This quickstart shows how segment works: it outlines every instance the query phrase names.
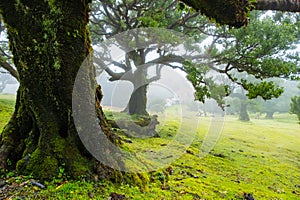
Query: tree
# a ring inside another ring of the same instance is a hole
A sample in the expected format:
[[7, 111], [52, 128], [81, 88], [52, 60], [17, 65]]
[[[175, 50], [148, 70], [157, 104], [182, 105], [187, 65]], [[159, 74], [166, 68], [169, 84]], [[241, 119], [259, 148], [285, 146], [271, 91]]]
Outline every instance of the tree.
[[290, 107], [290, 111], [292, 114], [296, 114], [298, 118], [300, 124], [300, 96], [296, 96], [292, 98], [291, 101]]
[[250, 117], [248, 113], [248, 107], [249, 101], [245, 93], [245, 90], [244, 90], [240, 87], [234, 90], [236, 91], [229, 96], [239, 99], [239, 120], [244, 121], [250, 121]]
[[[18, 1], [2, 0], [0, 4], [0, 12], [6, 27], [14, 63], [18, 71], [20, 84], [17, 95], [15, 110], [9, 122], [5, 127], [0, 137], [0, 158], [1, 168], [14, 169], [23, 174], [31, 174], [40, 178], [50, 179], [59, 173], [59, 166], [65, 166], [67, 173], [74, 178], [83, 175], [88, 176], [96, 172], [101, 173], [104, 177], [115, 176], [112, 170], [99, 164], [82, 145], [74, 126], [72, 110], [72, 91], [78, 69], [91, 51], [89, 32], [87, 26], [89, 19], [89, 5], [91, 1], [72, 0], [60, 1], [42, 1], [36, 0]], [[112, 133], [108, 127], [100, 105], [101, 91], [98, 87], [96, 106], [101, 128], [113, 142], [118, 143], [111, 137]], [[96, 86], [94, 78], [94, 70], [91, 66], [86, 73], [85, 80], [90, 80], [83, 86], [90, 95], [95, 96]]]
[[[79, 139], [73, 122], [72, 103], [72, 94], [75, 78], [80, 66], [91, 51], [89, 33], [87, 26], [89, 19], [89, 8], [90, 0], [71, 0], [59, 1], [47, 0], [43, 1], [33, 0], [22, 0], [18, 1], [2, 0], [0, 4], [0, 12], [6, 27], [15, 66], [18, 72], [20, 85], [17, 96], [15, 110], [9, 122], [4, 129], [0, 137], [0, 158], [1, 168], [16, 168], [20, 173], [29, 174], [42, 178], [51, 178], [58, 174], [60, 166], [65, 165], [67, 173], [74, 177], [81, 175], [90, 175], [95, 172], [100, 173], [103, 178], [112, 177], [116, 178], [115, 171], [100, 164], [86, 150]], [[94, 78], [95, 73], [89, 58], [87, 62], [89, 67], [84, 73], [82, 79], [86, 80], [82, 88], [84, 94], [96, 97], [96, 109], [101, 128], [105, 134], [114, 144], [118, 144], [118, 138], [110, 131], [100, 105], [102, 96], [100, 87], [97, 87]], [[284, 68], [283, 72], [275, 72], [270, 75], [285, 75], [290, 72], [290, 68]], [[99, 151], [106, 152], [108, 144], [104, 143]], [[110, 159], [110, 154], [115, 152], [108, 152], [107, 159]], [[234, 66], [238, 69], [244, 70], [238, 66]], [[84, 120], [90, 120], [89, 115]], [[251, 90], [253, 85], [248, 85]], [[229, 71], [225, 68], [224, 73]], [[251, 69], [255, 72], [261, 71]], [[289, 38], [292, 43], [293, 38]], [[222, 72], [222, 69], [216, 70]]]
[[1, 38], [0, 45], [0, 68], [3, 68], [5, 73], [5, 71], [6, 71], [17, 80], [18, 80], [18, 73], [12, 63], [12, 58], [9, 51], [8, 50], [8, 42], [6, 38], [6, 34], [4, 22], [3, 24], [2, 20], [0, 16], [0, 34]]
[[289, 106], [291, 98], [297, 93], [297, 90], [296, 83], [292, 81], [281, 80], [277, 80], [282, 87], [284, 87], [284, 93], [278, 98], [273, 99], [265, 101], [260, 99], [256, 102], [258, 103], [260, 108], [259, 111], [266, 114], [265, 118], [268, 119], [273, 119], [273, 116], [275, 112], [283, 113], [287, 113], [289, 110]]
[[183, 2], [192, 7], [196, 10], [199, 11], [211, 19], [215, 20], [221, 24], [226, 24], [235, 27], [239, 28], [240, 27], [248, 24], [249, 11], [254, 9], [257, 10], [274, 10], [292, 12], [300, 12], [300, 5], [298, 1], [294, 0], [251, 0], [247, 1], [247, 0], [242, 1], [238, 0], [230, 0], [226, 1], [218, 0], [180, 0]]
[[[299, 25], [296, 20], [299, 15], [287, 16], [277, 13], [271, 17], [264, 17], [256, 12], [252, 12], [251, 23], [247, 28], [235, 29], [229, 29], [226, 27], [221, 27], [215, 31], [214, 40], [218, 47], [214, 46], [210, 52], [208, 61], [192, 63], [187, 66], [188, 72], [188, 77], [196, 90], [196, 98], [203, 101], [205, 97], [212, 97], [216, 99], [220, 105], [224, 104], [223, 98], [229, 94], [232, 90], [229, 85], [223, 81], [223, 93], [218, 92], [213, 93], [215, 86], [211, 87], [213, 79], [207, 79], [207, 72], [211, 69], [216, 72], [224, 75], [230, 80], [243, 88], [247, 91], [247, 97], [253, 99], [260, 96], [265, 100], [280, 96], [284, 89], [268, 78], [276, 77], [296, 79], [299, 72], [299, 58], [297, 54], [288, 51], [296, 48], [294, 45], [300, 40], [297, 32]], [[251, 79], [244, 77], [252, 77]]]
[[[191, 12], [191, 9], [178, 8], [178, 3], [172, 0], [162, 1], [152, 1], [148, 0], [138, 1], [121, 1], [113, 2], [105, 0], [99, 0], [99, 2], [94, 3], [92, 7], [91, 30], [94, 45], [95, 44], [122, 32], [137, 28], [148, 27], [157, 27], [170, 29], [179, 31], [190, 36], [197, 32], [197, 37], [199, 37], [198, 31], [208, 23], [206, 19], [196, 12]], [[147, 99], [146, 95], [148, 86], [151, 82], [157, 81], [160, 77], [161, 71], [164, 64], [170, 67], [179, 67], [171, 64], [175, 62], [183, 63], [184, 59], [177, 57], [170, 58], [163, 49], [145, 48], [127, 52], [123, 59], [119, 61], [112, 61], [112, 65], [103, 67], [110, 77], [109, 81], [116, 81], [120, 80], [132, 82], [133, 87], [133, 91], [125, 111], [132, 115], [136, 114], [141, 115], [148, 115], [146, 109]], [[156, 65], [156, 75], [149, 78], [147, 76], [149, 69], [152, 65]], [[110, 60], [111, 58], [100, 57], [104, 59]], [[175, 38], [169, 38], [167, 39], [175, 40]], [[161, 38], [165, 37], [162, 33]], [[156, 59], [152, 58], [156, 55]]]
[[[290, 109], [290, 113], [295, 114], [297, 115], [299, 122], [300, 125], [300, 96], [295, 96], [291, 98]], [[299, 90], [300, 89], [300, 85], [298, 85]]]
[[[287, 61], [280, 58], [288, 55], [285, 51], [293, 48], [291, 45], [298, 41], [297, 34], [298, 29], [293, 26], [298, 24], [288, 20], [288, 16], [280, 16], [280, 14], [276, 14], [277, 22], [272, 22], [273, 19], [267, 18], [263, 20], [259, 20], [260, 15], [256, 13], [252, 15], [253, 23], [247, 30], [232, 30], [225, 27], [216, 27], [198, 15], [200, 14], [188, 8], [181, 4], [177, 4], [172, 1], [154, 2], [145, 0], [142, 5], [138, 2], [124, 1], [114, 4], [109, 1], [101, 1], [104, 8], [95, 7], [95, 14], [93, 15], [91, 28], [96, 41], [101, 41], [105, 38], [110, 38], [113, 34], [139, 27], [159, 27], [172, 29], [182, 32], [187, 35], [195, 37], [194, 43], [200, 43], [209, 36], [213, 38], [212, 42], [204, 51], [200, 48], [196, 49], [195, 46], [190, 45], [186, 50], [188, 54], [192, 55], [197, 50], [197, 56], [185, 56], [177, 55], [168, 49], [168, 52], [161, 49], [156, 49], [158, 54], [155, 60], [147, 59], [147, 54], [155, 52], [154, 49], [139, 49], [138, 51], [127, 53], [121, 62], [111, 61], [113, 68], [104, 66], [105, 70], [111, 76], [110, 81], [125, 80], [133, 82], [134, 87], [133, 92], [126, 110], [132, 114], [147, 114], [146, 107], [146, 94], [148, 84], [158, 79], [163, 65], [174, 68], [180, 69], [188, 74], [188, 78], [193, 84], [196, 90], [196, 95], [197, 99], [203, 102], [206, 97], [216, 99], [220, 106], [223, 104], [223, 98], [230, 93], [227, 85], [217, 83], [207, 75], [213, 71], [227, 75], [232, 81], [242, 85], [245, 90], [250, 91], [249, 95], [253, 98], [257, 96], [263, 96], [264, 99], [269, 99], [282, 93], [281, 89], [277, 87], [271, 82], [263, 81], [260, 83], [250, 83], [243, 79], [239, 80], [231, 74], [236, 70], [239, 72], [245, 71], [259, 79], [271, 77], [284, 76], [289, 76], [291, 71], [295, 72], [297, 59], [291, 58]], [[147, 79], [147, 69], [150, 65], [148, 64], [158, 64], [157, 76]], [[143, 86], [136, 88], [135, 81], [138, 83], [144, 83]], [[277, 38], [277, 41], [265, 40], [265, 38]], [[278, 54], [277, 58], [272, 58], [273, 54]], [[277, 68], [285, 68], [282, 72]], [[118, 68], [117, 72], [111, 69]], [[256, 37], [258, 32], [261, 37]], [[107, 29], [100, 29], [105, 26]], [[273, 62], [278, 64], [273, 66]], [[273, 70], [269, 70], [272, 65]], [[223, 46], [218, 49], [217, 46]], [[251, 34], [251, 38], [247, 37]], [[131, 79], [135, 76], [135, 80]]]

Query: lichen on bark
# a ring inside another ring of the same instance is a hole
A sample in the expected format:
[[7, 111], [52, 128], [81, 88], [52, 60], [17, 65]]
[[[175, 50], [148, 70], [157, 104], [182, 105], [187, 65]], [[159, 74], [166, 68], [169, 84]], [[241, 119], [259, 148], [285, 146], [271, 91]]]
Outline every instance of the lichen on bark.
[[[50, 0], [46, 1], [32, 0], [22, 0], [17, 2], [6, 0], [0, 2], [0, 11], [6, 25], [14, 62], [20, 77], [20, 81], [14, 114], [0, 136], [0, 161], [2, 169], [15, 169], [22, 174], [29, 174], [42, 179], [51, 179], [57, 175], [61, 166], [65, 166], [67, 175], [76, 178], [81, 175], [90, 176], [94, 173], [102, 173], [104, 178], [115, 178], [121, 174], [117, 171], [101, 165], [85, 149], [79, 138], [73, 122], [72, 113], [72, 91], [77, 72], [84, 60], [91, 51], [91, 43], [87, 27], [89, 14], [89, 0], [72, 0], [60, 1]], [[96, 83], [93, 73], [93, 67], [88, 78], [91, 83], [90, 91], [95, 92]], [[112, 134], [106, 126], [107, 123], [103, 122], [102, 127], [104, 132], [113, 140]], [[99, 105], [99, 115], [104, 115]], [[99, 116], [102, 120], [106, 120], [104, 116]]]
[[183, 2], [199, 11], [206, 16], [220, 24], [226, 24], [230, 26], [238, 28], [242, 26], [247, 25], [248, 21], [248, 14], [251, 9], [252, 9], [252, 5], [251, 0], [225, 0], [227, 1], [221, 0], [182, 0], [182, 2]]

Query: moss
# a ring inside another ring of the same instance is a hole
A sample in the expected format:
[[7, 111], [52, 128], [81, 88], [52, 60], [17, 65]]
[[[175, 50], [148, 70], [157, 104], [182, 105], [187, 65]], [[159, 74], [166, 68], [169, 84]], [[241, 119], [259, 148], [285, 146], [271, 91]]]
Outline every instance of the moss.
[[135, 185], [139, 187], [144, 190], [148, 190], [148, 185], [150, 181], [150, 175], [147, 173], [127, 173], [124, 175], [124, 179], [127, 184]]
[[242, 26], [247, 25], [248, 21], [248, 14], [251, 8], [251, 2], [254, 2], [250, 0], [226, 0], [228, 1], [220, 0], [201, 0], [203, 1], [195, 0], [183, 0], [186, 4], [194, 8], [204, 14], [211, 19], [216, 21], [217, 23], [222, 24], [226, 24], [230, 26], [236, 27], [238, 28]]
[[36, 149], [32, 154], [27, 157], [25, 157], [17, 163], [17, 167], [16, 168], [18, 172], [22, 172], [23, 174], [28, 175], [32, 174], [33, 176], [42, 178], [43, 179], [49, 179], [49, 177], [55, 177], [59, 172], [59, 165], [57, 159], [52, 156], [48, 155], [45, 155], [40, 149]]

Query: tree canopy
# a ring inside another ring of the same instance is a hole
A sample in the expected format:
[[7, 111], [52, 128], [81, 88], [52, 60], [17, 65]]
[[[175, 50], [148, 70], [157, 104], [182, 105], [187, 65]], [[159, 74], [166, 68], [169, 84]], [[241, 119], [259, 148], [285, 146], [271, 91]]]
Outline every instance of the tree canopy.
[[[240, 85], [248, 92], [247, 97], [252, 98], [260, 96], [264, 99], [270, 99], [278, 96], [284, 91], [276, 83], [264, 79], [275, 77], [294, 78], [299, 71], [299, 57], [293, 50], [299, 41], [299, 14], [290, 14], [274, 13], [270, 16], [260, 12], [251, 12], [248, 17], [252, 20], [247, 28], [233, 29], [223, 26], [217, 26], [207, 20], [194, 10], [187, 7], [181, 3], [171, 1], [155, 2], [145, 0], [142, 5], [140, 2], [124, 1], [113, 4], [112, 2], [103, 0], [100, 4], [94, 3], [91, 28], [93, 40], [96, 43], [123, 31], [144, 27], [155, 27], [171, 29], [192, 37], [193, 41], [185, 45], [186, 51], [185, 57], [169, 50], [157, 49], [156, 59], [148, 59], [148, 54], [155, 51], [151, 49], [145, 49], [130, 53], [120, 60], [105, 68], [106, 72], [110, 75], [110, 81], [122, 80], [126, 80], [124, 75], [132, 71], [132, 65], [139, 68], [138, 58], [147, 61], [142, 64], [159, 64], [157, 75], [146, 82], [150, 83], [158, 79], [163, 66], [179, 69], [187, 73], [187, 77], [192, 83], [196, 91], [195, 97], [202, 102], [208, 97], [216, 99], [220, 105], [224, 105], [224, 97], [230, 94], [230, 87], [215, 80], [215, 77], [210, 75], [212, 71], [225, 75], [231, 81]], [[252, 82], [242, 77], [246, 74], [253, 76]], [[175, 38], [164, 39], [175, 42]], [[118, 68], [118, 74], [112, 70]], [[147, 70], [143, 73], [147, 75]]]

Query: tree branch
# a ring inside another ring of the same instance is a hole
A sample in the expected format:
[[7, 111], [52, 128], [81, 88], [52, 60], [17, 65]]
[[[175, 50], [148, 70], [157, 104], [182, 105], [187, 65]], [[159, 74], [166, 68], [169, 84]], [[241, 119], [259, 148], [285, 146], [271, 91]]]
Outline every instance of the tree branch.
[[5, 61], [0, 60], [0, 63], [1, 67], [2, 67], [6, 70], [15, 78], [19, 81], [19, 76], [17, 70], [14, 69], [10, 64]]
[[157, 65], [156, 68], [156, 76], [150, 77], [152, 78], [147, 79], [147, 83], [151, 83], [151, 82], [159, 80], [161, 77], [161, 71], [163, 66], [161, 65]]
[[185, 60], [186, 59], [181, 56], [171, 55], [165, 55], [167, 56], [160, 57], [156, 59], [150, 61], [145, 64], [164, 64], [175, 63], [173, 62], [178, 63], [183, 63]]
[[120, 73], [113, 72], [110, 68], [106, 68], [105, 70], [111, 77], [108, 79], [111, 81], [115, 81], [119, 80], [123, 77], [125, 73], [124, 72]]
[[255, 8], [253, 9], [258, 10], [273, 10], [291, 12], [300, 12], [300, 1], [296, 0], [257, 0], [256, 4], [255, 2], [254, 4]]

